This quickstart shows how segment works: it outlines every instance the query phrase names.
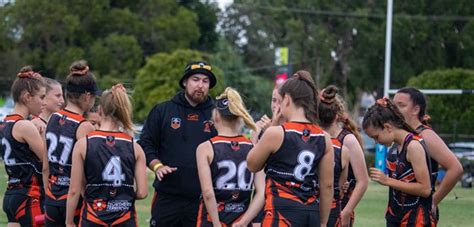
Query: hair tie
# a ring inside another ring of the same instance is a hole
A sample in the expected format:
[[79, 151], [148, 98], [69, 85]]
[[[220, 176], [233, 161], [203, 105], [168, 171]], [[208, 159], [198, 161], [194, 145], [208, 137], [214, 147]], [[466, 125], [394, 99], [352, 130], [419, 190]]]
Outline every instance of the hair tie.
[[28, 71], [24, 72], [21, 72], [17, 74], [17, 77], [20, 78], [27, 78], [38, 79], [42, 77], [39, 73], [32, 71]]
[[112, 91], [113, 93], [118, 92], [122, 92], [126, 93], [127, 92], [125, 86], [124, 88], [123, 84], [119, 83], [120, 84], [117, 84], [113, 86], [112, 87]]
[[388, 101], [389, 101], [387, 97], [383, 97], [383, 98], [377, 100], [376, 103], [381, 106], [383, 107], [387, 107], [388, 105]]
[[425, 121], [425, 122], [430, 120], [432, 118], [427, 114], [426, 113], [423, 117], [423, 121]]
[[86, 74], [89, 72], [89, 68], [87, 65], [85, 68], [81, 70], [77, 69], [74, 69], [70, 71], [75, 75], [80, 76], [88, 75]]

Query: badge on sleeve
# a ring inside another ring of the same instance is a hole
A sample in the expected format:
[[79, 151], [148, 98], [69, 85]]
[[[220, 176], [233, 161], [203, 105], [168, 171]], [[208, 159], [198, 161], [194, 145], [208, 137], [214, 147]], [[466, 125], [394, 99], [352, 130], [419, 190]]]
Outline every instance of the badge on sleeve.
[[171, 118], [171, 127], [174, 129], [176, 129], [180, 128], [181, 124], [181, 119], [176, 117], [172, 117], [174, 118]]

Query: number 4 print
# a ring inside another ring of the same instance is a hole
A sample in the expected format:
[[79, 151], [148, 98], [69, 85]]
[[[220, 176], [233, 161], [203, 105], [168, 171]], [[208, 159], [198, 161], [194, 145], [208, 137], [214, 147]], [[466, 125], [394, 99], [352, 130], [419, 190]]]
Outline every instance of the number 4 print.
[[122, 174], [121, 161], [119, 156], [112, 156], [111, 158], [106, 165], [102, 173], [103, 180], [106, 181], [112, 181], [113, 186], [116, 187], [120, 187], [125, 179], [125, 174]]

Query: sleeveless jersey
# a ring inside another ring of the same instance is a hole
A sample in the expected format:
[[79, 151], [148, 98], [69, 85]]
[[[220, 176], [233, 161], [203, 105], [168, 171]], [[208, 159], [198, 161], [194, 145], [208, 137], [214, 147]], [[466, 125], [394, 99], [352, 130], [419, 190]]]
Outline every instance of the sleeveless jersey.
[[0, 154], [4, 160], [6, 172], [8, 175], [7, 190], [5, 194], [16, 194], [27, 195], [33, 198], [39, 199], [41, 194], [42, 182], [42, 166], [41, 162], [34, 152], [30, 150], [29, 145], [18, 141], [13, 137], [13, 126], [19, 121], [25, 119], [21, 116], [16, 114], [5, 116], [4, 121], [0, 123], [0, 137], [1, 141]]
[[332, 141], [334, 152], [334, 193], [333, 208], [335, 204], [340, 202], [340, 189], [339, 182], [342, 171], [342, 145], [337, 138], [331, 138]]
[[[254, 175], [247, 168], [246, 158], [250, 150], [253, 146], [251, 141], [242, 136], [233, 137], [217, 136], [210, 139], [214, 153], [214, 157], [210, 165], [213, 186], [219, 213], [219, 219], [223, 225], [230, 225], [239, 218], [248, 208], [251, 198]], [[206, 226], [206, 223], [213, 222], [207, 212], [204, 202], [201, 200], [198, 217], [198, 226]]]
[[[397, 146], [392, 146], [387, 156], [387, 162], [388, 176], [394, 179], [409, 183], [417, 182], [417, 180], [411, 163], [407, 159], [407, 147], [409, 143], [413, 141], [422, 144], [423, 148], [425, 147], [422, 138], [409, 133], [405, 139], [402, 148], [400, 152], [397, 151]], [[424, 207], [428, 210], [431, 210], [432, 199], [431, 195], [427, 198], [411, 195], [394, 189], [390, 187], [389, 190], [389, 202], [386, 215], [386, 219], [393, 218], [402, 218], [408, 212], [420, 206]], [[430, 174], [431, 172], [429, 159], [425, 149], [427, 164], [426, 168], [428, 168]]]
[[[430, 158], [432, 174], [431, 172], [431, 181], [433, 185], [431, 186], [434, 187], [435, 185], [435, 183], [438, 176], [438, 172], [439, 166], [437, 161], [432, 158]], [[416, 130], [421, 136], [422, 131], [427, 130], [433, 130], [430, 126], [422, 124], [416, 128]]]
[[49, 169], [50, 172], [48, 186], [46, 189], [46, 198], [45, 202], [47, 205], [66, 206], [66, 200], [69, 188], [71, 171], [72, 158], [72, 152], [74, 145], [77, 141], [76, 137], [76, 133], [79, 126], [85, 120], [82, 115], [69, 111], [64, 109], [52, 114], [46, 128], [46, 135]]
[[[345, 192], [341, 200], [341, 209], [343, 209], [345, 207], [349, 200], [352, 193], [355, 188], [356, 184], [356, 179], [351, 165], [349, 161], [348, 170], [347, 182], [349, 182], [349, 186], [346, 194]], [[343, 142], [346, 136], [350, 134], [354, 134], [351, 131], [345, 128], [343, 128], [343, 129], [336, 138], [340, 143], [342, 148], [343, 144]]]
[[135, 197], [134, 183], [135, 173], [135, 157], [132, 137], [122, 132], [113, 132], [97, 130], [87, 135], [87, 151], [84, 163], [84, 172], [86, 179], [86, 186], [81, 220], [86, 220], [101, 225], [109, 224], [116, 225], [135, 218], [136, 216], [134, 205]]
[[317, 198], [316, 187], [317, 181], [316, 170], [323, 155], [326, 147], [324, 133], [322, 129], [316, 125], [309, 123], [288, 122], [282, 125], [284, 132], [284, 138], [281, 147], [274, 153], [270, 155], [267, 161], [265, 169], [266, 176], [265, 205], [265, 210], [279, 209], [283, 210], [287, 209], [314, 210], [317, 206]]

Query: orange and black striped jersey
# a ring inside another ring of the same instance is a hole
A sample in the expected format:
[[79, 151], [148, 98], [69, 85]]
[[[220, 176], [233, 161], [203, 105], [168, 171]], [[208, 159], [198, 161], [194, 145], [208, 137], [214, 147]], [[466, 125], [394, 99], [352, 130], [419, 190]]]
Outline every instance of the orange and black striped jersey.
[[25, 119], [20, 115], [14, 114], [5, 116], [4, 121], [0, 123], [0, 137], [2, 146], [0, 148], [0, 153], [4, 161], [6, 172], [8, 175], [8, 184], [6, 194], [18, 194], [27, 195], [31, 197], [39, 199], [41, 194], [40, 192], [42, 185], [42, 165], [40, 160], [33, 151], [31, 151], [28, 144], [16, 140], [13, 136], [13, 128], [16, 123]]
[[326, 147], [324, 133], [322, 129], [318, 126], [310, 123], [289, 122], [282, 125], [284, 132], [284, 138], [281, 146], [276, 152], [270, 155], [267, 161], [265, 169], [266, 175], [266, 194], [265, 210], [272, 209], [314, 209], [317, 205], [317, 196], [316, 187], [317, 181], [316, 170], [323, 155], [324, 155]]
[[135, 199], [134, 181], [135, 177], [135, 158], [133, 142], [133, 138], [127, 134], [122, 132], [114, 132], [97, 130], [87, 135], [87, 149], [84, 164], [84, 172], [86, 180], [86, 186], [81, 220], [86, 220], [101, 225], [108, 224], [117, 225], [136, 217], [134, 205]]
[[[214, 156], [210, 165], [212, 180], [216, 201], [218, 205], [219, 219], [223, 225], [230, 225], [238, 219], [248, 208], [251, 198], [254, 175], [247, 168], [246, 158], [253, 145], [250, 140], [242, 136], [231, 137], [217, 136], [210, 139], [213, 149]], [[207, 212], [203, 201], [201, 200], [198, 216], [198, 226], [207, 226], [211, 219]]]
[[[417, 181], [412, 165], [407, 159], [407, 147], [410, 142], [418, 142], [424, 147], [423, 140], [418, 136], [412, 134], [408, 134], [405, 139], [400, 151], [397, 150], [397, 146], [392, 146], [392, 147], [387, 155], [387, 168], [389, 177], [407, 183], [413, 183]], [[389, 202], [386, 215], [387, 218], [391, 217], [398, 218], [403, 217], [408, 212], [421, 206], [429, 210], [431, 209], [432, 199], [432, 195], [427, 198], [419, 196], [411, 195], [394, 189], [390, 187], [389, 192]], [[428, 162], [429, 158], [425, 149], [426, 159], [428, 164], [426, 167], [431, 174], [431, 169]]]
[[49, 182], [46, 191], [46, 198], [45, 202], [47, 205], [62, 206], [66, 206], [66, 200], [69, 188], [71, 171], [72, 155], [73, 148], [77, 140], [76, 135], [77, 130], [81, 123], [85, 121], [84, 117], [82, 115], [64, 109], [52, 114], [46, 128], [46, 136], [49, 170]]

